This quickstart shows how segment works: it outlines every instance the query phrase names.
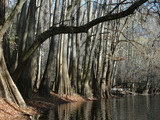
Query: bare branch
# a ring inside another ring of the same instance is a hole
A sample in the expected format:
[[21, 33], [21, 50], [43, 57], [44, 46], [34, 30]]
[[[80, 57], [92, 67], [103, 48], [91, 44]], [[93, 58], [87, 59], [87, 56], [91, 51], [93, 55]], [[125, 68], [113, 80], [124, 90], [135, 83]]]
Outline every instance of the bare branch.
[[25, 62], [34, 52], [46, 39], [52, 36], [59, 34], [67, 34], [71, 33], [69, 34], [78, 33], [87, 33], [88, 30], [94, 26], [100, 23], [113, 20], [119, 19], [127, 16], [134, 13], [134, 11], [138, 8], [144, 3], [148, 1], [149, 0], [138, 0], [132, 4], [129, 8], [121, 12], [113, 14], [109, 14], [99, 18], [95, 19], [84, 25], [76, 27], [72, 26], [64, 26], [56, 27], [52, 27], [48, 30], [44, 32], [38, 36], [37, 37], [35, 41], [29, 49], [28, 52], [27, 50], [23, 57], [22, 62]]

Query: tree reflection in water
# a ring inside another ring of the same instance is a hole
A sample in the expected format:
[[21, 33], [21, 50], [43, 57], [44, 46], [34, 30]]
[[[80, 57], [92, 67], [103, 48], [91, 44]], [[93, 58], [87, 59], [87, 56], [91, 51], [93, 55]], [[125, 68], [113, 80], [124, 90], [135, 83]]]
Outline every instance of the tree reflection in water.
[[54, 110], [50, 110], [47, 114], [47, 115], [41, 117], [40, 120], [111, 120], [112, 112], [111, 108], [112, 110], [111, 100], [100, 100], [102, 101], [97, 101], [79, 102], [71, 103], [58, 105]]
[[78, 102], [72, 103], [59, 105], [54, 108], [56, 109], [51, 110], [39, 119], [42, 120], [160, 120], [160, 105], [159, 107], [160, 101], [160, 95], [155, 95], [157, 96], [128, 96], [121, 98], [117, 99], [113, 98], [108, 100], [94, 101], [82, 102], [84, 103]]

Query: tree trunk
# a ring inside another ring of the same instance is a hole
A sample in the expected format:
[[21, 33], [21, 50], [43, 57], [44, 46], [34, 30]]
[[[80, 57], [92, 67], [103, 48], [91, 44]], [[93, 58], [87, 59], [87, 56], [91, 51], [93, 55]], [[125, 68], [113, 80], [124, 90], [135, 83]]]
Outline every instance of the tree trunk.
[[[7, 99], [8, 101], [12, 101], [18, 103], [19, 106], [23, 108], [26, 108], [26, 106], [25, 102], [22, 97], [13, 81], [8, 71], [4, 58], [2, 43], [2, 40], [5, 33], [10, 26], [13, 21], [14, 17], [15, 17], [22, 7], [22, 6], [25, 1], [21, 0], [16, 5], [13, 11], [6, 21], [4, 22], [3, 26], [0, 30], [0, 86], [4, 86], [3, 87], [1, 90], [1, 95]], [[0, 6], [0, 9], [4, 7], [5, 6]], [[3, 0], [0, 0], [0, 4], [2, 1]]]
[[57, 79], [56, 78], [57, 83], [56, 87], [57, 85], [57, 93], [61, 96], [63, 96], [64, 92], [64, 84], [62, 76], [62, 59], [63, 47], [63, 43], [62, 34], [60, 39], [59, 46], [59, 52], [60, 50], [59, 54], [58, 58], [59, 56], [59, 63], [58, 61], [59, 65], [59, 66], [57, 70], [58, 70]]
[[26, 108], [26, 106], [25, 102], [22, 97], [12, 79], [13, 78], [11, 78], [6, 66], [5, 61], [3, 56], [2, 43], [1, 41], [0, 46], [0, 84], [1, 82], [0, 86], [2, 86], [1, 90], [1, 94], [0, 97], [2, 97], [6, 98], [6, 100], [15, 102], [16, 103], [21, 107], [24, 108]]
[[[40, 85], [39, 92], [40, 94], [44, 96], [45, 95], [46, 97], [49, 96], [50, 93], [51, 81], [54, 82], [55, 82], [54, 77], [54, 68], [56, 67], [55, 63], [56, 63], [54, 58], [56, 53], [57, 40], [58, 38], [57, 36], [53, 36], [51, 39], [50, 47], [49, 51], [48, 58], [44, 74]], [[53, 25], [59, 21], [60, 17], [60, 16], [59, 12], [58, 12], [60, 8], [59, 6], [60, 6], [58, 1], [56, 0], [55, 3], [55, 8], [53, 18]]]
[[[26, 64], [22, 70], [20, 77], [16, 80], [18, 81], [16, 82], [18, 87], [20, 91], [23, 96], [23, 97], [27, 98], [31, 98], [32, 94], [32, 89], [34, 82], [36, 78], [35, 73], [36, 61], [36, 57], [34, 53], [29, 59]], [[27, 49], [28, 49], [30, 45], [31, 45], [34, 40], [35, 26], [35, 16], [36, 8], [35, 10], [36, 6], [36, 0], [31, 0], [30, 3], [27, 16], [26, 22], [26, 26], [24, 35], [22, 43], [22, 50], [20, 55], [20, 59], [19, 64], [21, 63], [21, 57], [23, 54], [26, 48]]]
[[68, 69], [67, 60], [67, 42], [68, 42], [65, 38], [69, 37], [66, 35], [62, 35], [65, 36], [61, 38], [64, 40], [63, 43], [63, 55], [62, 64], [63, 62], [62, 66], [62, 70], [63, 76], [62, 75], [63, 79], [65, 88], [65, 94], [70, 95], [72, 94], [71, 88], [71, 84], [69, 76], [68, 72], [69, 73]]
[[41, 46], [38, 51], [37, 65], [37, 70], [36, 79], [34, 83], [33, 90], [37, 90], [36, 91], [39, 89], [41, 81], [41, 66], [42, 68], [41, 63], [41, 58], [42, 60], [41, 55]]
[[[76, 38], [76, 42], [77, 54], [77, 93], [79, 93], [80, 94], [82, 90], [81, 89], [82, 75], [82, 60], [83, 58], [81, 54], [81, 38], [82, 34], [77, 34]], [[82, 4], [82, 1], [80, 0], [77, 4], [77, 10], [78, 8], [77, 14], [77, 26], [80, 26], [82, 21], [83, 15], [82, 17], [82, 12], [79, 8]]]
[[71, 76], [72, 74], [71, 79], [71, 84], [73, 89], [76, 94], [77, 92], [77, 78], [78, 80], [77, 75], [77, 59], [76, 46], [76, 36], [75, 35], [71, 36], [73, 37], [72, 46], [72, 55], [71, 59], [72, 63], [72, 67], [70, 68], [72, 73]]
[[[102, 67], [103, 69], [103, 61], [104, 63], [103, 58], [103, 54], [102, 56], [103, 52], [103, 48], [104, 40], [103, 41], [104, 38], [102, 34], [100, 36], [99, 51], [98, 49], [99, 53], [97, 56], [97, 67], [96, 80], [94, 89], [94, 93], [96, 97], [103, 98], [103, 96], [101, 94], [101, 82], [103, 70]], [[101, 33], [105, 32], [104, 31], [104, 25], [102, 25], [101, 29]]]
[[[68, 95], [72, 95], [72, 91], [73, 93], [71, 86], [71, 82], [69, 76], [68, 63], [67, 65], [68, 61], [68, 57], [67, 54], [68, 56], [67, 50], [68, 36], [67, 34], [63, 34], [62, 36], [61, 43], [61, 47], [60, 51], [61, 49], [60, 56], [60, 69], [59, 73], [60, 71], [59, 76], [60, 76], [59, 83], [59, 88], [58, 93], [61, 95], [65, 94], [64, 93]], [[63, 3], [63, 8], [62, 13], [63, 17], [62, 15], [61, 20], [63, 21], [62, 24], [69, 24], [68, 22], [64, 22], [63, 20], [68, 19], [69, 19], [70, 15], [72, 11], [73, 10], [67, 9], [66, 9], [69, 5], [70, 7], [71, 2], [68, 2], [68, 0], [64, 0]], [[74, 6], [73, 4], [72, 8]], [[62, 57], [62, 61], [61, 59]]]
[[[88, 31], [86, 41], [85, 51], [85, 55], [84, 60], [85, 58], [84, 69], [83, 80], [82, 87], [83, 85], [82, 91], [83, 95], [87, 98], [92, 99], [93, 95], [91, 85], [89, 84], [91, 80], [91, 71], [90, 73], [91, 69], [91, 66], [89, 66], [93, 63], [88, 63], [93, 61], [89, 61], [89, 55], [90, 47], [92, 47], [88, 45], [91, 44], [88, 42], [91, 42], [91, 32], [93, 31], [89, 30]], [[88, 0], [88, 4], [87, 5], [88, 9], [87, 14], [87, 22], [91, 21], [92, 17], [91, 18], [92, 14], [92, 10], [91, 3], [92, 5], [91, 0]]]
[[18, 63], [18, 59], [20, 47], [19, 46], [21, 46], [21, 42], [23, 37], [24, 31], [25, 22], [26, 16], [27, 6], [27, 2], [25, 2], [22, 8], [21, 13], [19, 17], [17, 25], [17, 29], [16, 33], [18, 37], [15, 41], [17, 45], [19, 45], [18, 48], [19, 50], [16, 49], [13, 51], [11, 61], [12, 59], [11, 63], [13, 63], [9, 66], [9, 70], [11, 74], [14, 72], [17, 67]]
[[[41, 81], [41, 72], [42, 74], [41, 70], [42, 64], [41, 65], [42, 59], [42, 49], [41, 51], [42, 47], [39, 47], [38, 51], [37, 52], [38, 56], [37, 57], [37, 69], [36, 74], [37, 72], [36, 77], [36, 79], [34, 83], [33, 89], [37, 91], [39, 89]], [[36, 20], [37, 18], [36, 27], [36, 36], [38, 36], [41, 32], [42, 30], [41, 25], [42, 27], [41, 23], [42, 9], [41, 11], [42, 7], [43, 0], [39, 0], [38, 2], [37, 0], [37, 5], [40, 6], [38, 10], [37, 9]]]

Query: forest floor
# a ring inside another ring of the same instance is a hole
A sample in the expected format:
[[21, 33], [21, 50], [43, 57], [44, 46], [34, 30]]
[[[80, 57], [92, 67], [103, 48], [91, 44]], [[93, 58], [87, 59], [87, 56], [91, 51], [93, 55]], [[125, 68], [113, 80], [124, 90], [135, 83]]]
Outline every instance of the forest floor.
[[72, 96], [68, 96], [64, 95], [63, 97], [60, 97], [56, 94], [52, 92], [51, 91], [51, 96], [48, 98], [41, 97], [38, 93], [33, 93], [33, 95], [32, 99], [26, 99], [27, 106], [29, 106], [25, 110], [20, 108], [14, 103], [9, 103], [4, 99], [0, 98], [0, 120], [32, 120], [32, 117], [36, 116], [36, 117], [42, 113], [50, 109], [52, 109], [56, 106], [55, 105], [66, 103], [73, 102], [84, 102], [87, 100], [82, 97], [76, 94], [75, 94]]

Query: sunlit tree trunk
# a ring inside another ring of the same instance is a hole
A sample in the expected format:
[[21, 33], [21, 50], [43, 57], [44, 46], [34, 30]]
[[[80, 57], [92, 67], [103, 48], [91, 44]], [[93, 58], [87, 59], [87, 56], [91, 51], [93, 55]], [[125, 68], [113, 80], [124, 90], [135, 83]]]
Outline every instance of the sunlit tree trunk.
[[[60, 55], [60, 68], [59, 72], [60, 71], [59, 89], [58, 91], [60, 92], [57, 92], [61, 95], [64, 94], [64, 93], [68, 95], [72, 95], [73, 92], [71, 86], [71, 81], [69, 77], [69, 73], [68, 58], [68, 36], [67, 34], [63, 34], [62, 37], [60, 45], [61, 47], [60, 52], [61, 50]], [[63, 2], [62, 17], [61, 15], [62, 24], [68, 25], [70, 23], [63, 20], [67, 20], [70, 19], [70, 16], [72, 12], [72, 10], [75, 4], [74, 3], [72, 7], [71, 2], [72, 1], [64, 0]], [[68, 8], [68, 9], [65, 8], [69, 7]], [[62, 61], [61, 59], [62, 57]]]
[[[63, 36], [62, 34], [63, 46], [62, 61], [62, 74], [63, 74], [62, 76], [64, 84], [64, 93], [68, 95], [69, 95], [73, 94], [70, 92], [72, 92], [71, 89], [71, 82], [69, 76], [69, 70], [68, 66], [67, 62], [68, 64], [67, 60], [68, 56], [66, 55], [68, 55], [67, 51], [68, 53], [67, 49], [68, 45], [67, 45], [69, 41], [68, 42], [68, 37], [70, 37], [66, 34], [64, 34]], [[71, 6], [70, 0], [65, 0], [63, 1], [65, 5], [64, 6], [64, 13], [63, 11], [64, 19], [62, 20], [69, 19], [70, 17], [71, 11], [68, 11], [68, 9], [66, 9], [70, 4]], [[63, 24], [70, 24], [67, 22], [65, 23]]]
[[[85, 97], [88, 98], [92, 99], [93, 95], [91, 85], [89, 84], [91, 80], [91, 73], [90, 73], [91, 69], [89, 65], [93, 64], [88, 62], [92, 62], [93, 61], [89, 61], [89, 52], [91, 48], [90, 47], [92, 46], [89, 46], [89, 42], [91, 42], [91, 32], [93, 31], [89, 30], [88, 31], [86, 41], [85, 52], [84, 61], [85, 59], [84, 68], [83, 79], [82, 88], [82, 92]], [[92, 17], [91, 18], [92, 14], [92, 8], [91, 4], [92, 4], [91, 0], [88, 0], [87, 7], [88, 7], [87, 16], [87, 22], [91, 21]], [[90, 71], [88, 71], [89, 69]]]
[[[63, 48], [63, 44], [62, 35], [61, 35], [58, 37], [59, 39], [57, 51], [57, 61], [56, 70], [56, 74], [55, 85], [53, 87], [54, 91], [60, 95], [61, 97], [64, 93], [64, 88], [62, 76], [62, 58]], [[59, 10], [61, 6], [62, 7], [61, 5], [60, 7], [61, 2], [60, 1], [56, 1], [57, 5], [59, 5], [59, 9], [58, 7]], [[59, 16], [63, 13], [61, 13], [56, 10], [55, 13], [55, 14]]]
[[[40, 86], [39, 91], [40, 94], [44, 96], [49, 96], [50, 93], [51, 81], [54, 81], [55, 83], [54, 76], [54, 68], [56, 67], [55, 62], [55, 61], [54, 57], [56, 53], [56, 49], [58, 36], [53, 36], [51, 39], [50, 47], [49, 51], [48, 58], [45, 70], [43, 76]], [[60, 5], [59, 1], [56, 0], [55, 3], [55, 5], [53, 17], [53, 25], [57, 23], [59, 21], [60, 17], [59, 11], [60, 9]], [[50, 14], [52, 14], [51, 12]]]
[[76, 36], [74, 35], [71, 37], [73, 38], [72, 41], [72, 56], [71, 59], [72, 63], [71, 72], [72, 72], [71, 76], [72, 74], [71, 78], [72, 88], [73, 88], [75, 93], [77, 93], [77, 78], [78, 80], [77, 75], [77, 59], [76, 46]]
[[64, 87], [62, 75], [62, 59], [63, 47], [63, 43], [62, 36], [60, 37], [59, 48], [59, 54], [57, 54], [59, 58], [59, 62], [57, 63], [59, 63], [59, 67], [57, 69], [58, 73], [57, 74], [57, 80], [56, 78], [57, 86], [56, 84], [57, 88], [56, 90], [57, 92], [61, 97], [64, 93]]
[[[83, 58], [81, 54], [82, 54], [81, 51], [81, 38], [82, 34], [77, 34], [76, 39], [76, 41], [77, 45], [76, 43], [77, 47], [76, 45], [77, 53], [77, 93], [81, 93], [81, 89], [82, 85], [81, 87], [82, 77], [82, 60]], [[77, 10], [78, 8], [77, 12], [77, 26], [80, 26], [82, 21], [82, 16], [83, 18], [82, 13], [82, 12], [79, 8], [82, 4], [82, 1], [80, 0], [77, 4]]]
[[42, 58], [41, 57], [41, 46], [38, 50], [37, 63], [37, 71], [36, 78], [33, 84], [33, 90], [36, 90], [36, 92], [39, 88], [41, 80], [41, 62]]
[[[36, 77], [36, 79], [34, 83], [33, 88], [34, 90], [38, 90], [40, 85], [41, 79], [41, 75], [42, 77], [41, 72], [42, 74], [41, 70], [42, 64], [41, 65], [42, 59], [42, 51], [40, 46], [37, 52], [38, 56], [37, 57], [37, 69], [36, 74], [37, 72]], [[40, 6], [36, 13], [37, 13], [36, 16], [37, 21], [36, 22], [36, 27], [37, 25], [36, 30], [36, 35], [39, 35], [42, 31], [41, 25], [42, 27], [41, 23], [42, 11], [42, 6], [43, 0], [38, 0], [36, 4], [39, 6]]]

